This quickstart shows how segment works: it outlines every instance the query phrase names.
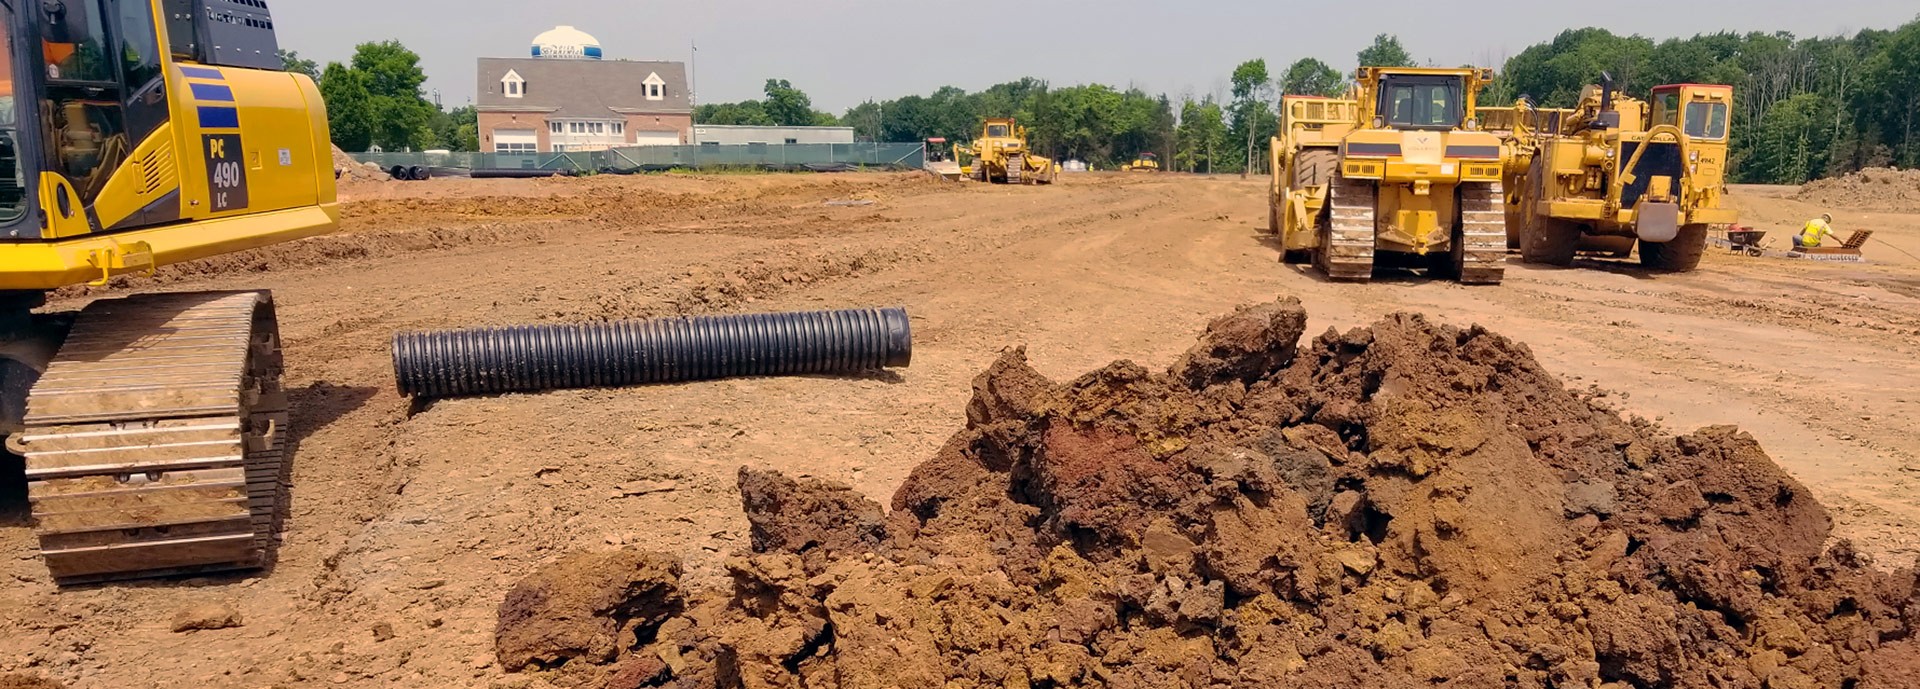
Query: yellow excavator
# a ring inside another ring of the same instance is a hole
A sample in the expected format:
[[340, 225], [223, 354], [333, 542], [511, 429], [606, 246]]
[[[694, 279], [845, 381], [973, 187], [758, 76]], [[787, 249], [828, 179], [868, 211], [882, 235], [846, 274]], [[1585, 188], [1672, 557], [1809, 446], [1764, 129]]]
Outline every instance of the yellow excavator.
[[264, 291], [150, 294], [95, 301], [77, 313], [36, 313], [51, 290], [82, 284], [102, 286], [119, 276], [333, 231], [339, 216], [325, 107], [311, 78], [284, 71], [266, 3], [228, 0], [3, 0], [0, 8], [7, 32], [0, 53], [0, 337], [0, 416], [13, 466], [24, 466], [28, 500], [45, 565], [60, 585], [260, 567], [268, 564], [286, 499], [287, 399], [280, 386], [281, 355], [272, 296]]

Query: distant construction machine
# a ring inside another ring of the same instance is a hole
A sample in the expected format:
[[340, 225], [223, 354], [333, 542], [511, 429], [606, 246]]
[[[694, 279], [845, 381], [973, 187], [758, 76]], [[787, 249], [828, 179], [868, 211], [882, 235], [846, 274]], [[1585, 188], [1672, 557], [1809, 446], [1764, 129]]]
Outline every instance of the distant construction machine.
[[956, 159], [963, 153], [971, 160], [964, 172], [975, 181], [1005, 184], [1051, 184], [1058, 173], [1058, 166], [1053, 160], [1033, 154], [1029, 147], [1026, 129], [1010, 118], [990, 118], [985, 121], [981, 135], [968, 145], [955, 147]]
[[50, 290], [81, 284], [104, 286], [117, 276], [330, 232], [339, 218], [326, 109], [312, 79], [284, 71], [265, 4], [227, 0], [36, 0], [0, 4], [6, 116], [0, 120], [0, 381], [0, 420], [10, 453], [23, 457], [29, 502], [44, 564], [59, 584], [261, 567], [268, 562], [287, 491], [287, 399], [280, 386], [281, 352], [272, 297], [265, 291], [153, 294], [95, 301], [77, 313], [34, 313]]
[[1536, 109], [1524, 99], [1512, 108], [1485, 108], [1478, 115], [1489, 128], [1504, 131], [1508, 155], [1506, 185], [1513, 195], [1507, 209], [1508, 246], [1519, 250], [1526, 262], [1566, 266], [1582, 251], [1618, 258], [1628, 257], [1637, 244], [1642, 266], [1660, 272], [1684, 272], [1696, 269], [1705, 250], [1709, 226], [1735, 224], [1738, 213], [1725, 205], [1725, 180], [1733, 90], [1731, 86], [1686, 84], [1655, 87], [1651, 103], [1617, 94], [1609, 76], [1601, 84], [1585, 87], [1578, 107], [1568, 110]]
[[1135, 159], [1121, 168], [1130, 172], [1158, 172], [1162, 169], [1156, 154], [1149, 152], [1143, 152]]
[[1311, 262], [1335, 280], [1370, 280], [1376, 264], [1425, 269], [1471, 284], [1498, 284], [1503, 278], [1506, 252], [1503, 204], [1503, 154], [1500, 137], [1479, 130], [1472, 118], [1478, 93], [1492, 78], [1491, 70], [1361, 67], [1347, 99], [1294, 96], [1283, 97], [1280, 130], [1271, 145], [1270, 228], [1282, 241], [1287, 262]]

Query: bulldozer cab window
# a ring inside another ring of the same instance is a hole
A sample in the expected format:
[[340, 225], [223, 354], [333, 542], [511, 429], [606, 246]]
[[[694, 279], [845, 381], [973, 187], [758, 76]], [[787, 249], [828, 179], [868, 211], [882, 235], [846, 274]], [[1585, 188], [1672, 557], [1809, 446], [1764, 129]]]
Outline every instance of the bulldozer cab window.
[[1728, 106], [1724, 103], [1697, 101], [1687, 104], [1683, 127], [1688, 137], [1715, 140], [1725, 139], [1727, 133], [1728, 115]]
[[1000, 124], [995, 124], [987, 126], [987, 136], [990, 138], [1004, 138], [1010, 136], [1010, 129], [1008, 125]]
[[1454, 129], [1462, 123], [1464, 108], [1461, 79], [1456, 77], [1436, 76], [1387, 76], [1381, 89], [1379, 109], [1388, 126], [1395, 129], [1437, 130]]

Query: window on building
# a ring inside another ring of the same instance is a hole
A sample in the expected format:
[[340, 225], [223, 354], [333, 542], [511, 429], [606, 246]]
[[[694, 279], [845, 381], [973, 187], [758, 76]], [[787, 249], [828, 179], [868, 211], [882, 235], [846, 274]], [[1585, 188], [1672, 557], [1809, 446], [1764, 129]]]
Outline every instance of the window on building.
[[525, 80], [515, 71], [510, 71], [501, 79], [502, 87], [502, 93], [509, 98], [520, 98], [524, 96], [525, 90]]
[[592, 123], [592, 133], [597, 134], [605, 134], [605, 123], [601, 122]]
[[532, 143], [507, 143], [503, 142], [495, 144], [495, 153], [518, 154], [531, 154], [536, 153], [536, 146]]
[[796, 138], [786, 138], [783, 143], [791, 145], [800, 143]]
[[643, 92], [648, 100], [662, 100], [664, 97], [664, 80], [656, 73], [652, 73], [643, 83]]
[[612, 132], [615, 134], [624, 134], [624, 122], [614, 122], [612, 125]]
[[576, 134], [584, 133], [584, 123], [578, 122], [569, 123], [570, 132]]
[[564, 123], [558, 122], [554, 122], [550, 123], [550, 132], [556, 134], [564, 133]]

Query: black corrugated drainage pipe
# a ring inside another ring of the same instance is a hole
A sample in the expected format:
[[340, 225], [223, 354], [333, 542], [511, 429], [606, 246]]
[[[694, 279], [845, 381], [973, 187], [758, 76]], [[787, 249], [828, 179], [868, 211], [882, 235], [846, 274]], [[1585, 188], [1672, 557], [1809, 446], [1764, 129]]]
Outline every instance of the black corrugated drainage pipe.
[[667, 318], [585, 324], [521, 326], [454, 331], [396, 334], [391, 345], [398, 388], [402, 395], [427, 398], [568, 388], [601, 387], [734, 377], [849, 373], [910, 365], [911, 333], [907, 313], [901, 308]]

